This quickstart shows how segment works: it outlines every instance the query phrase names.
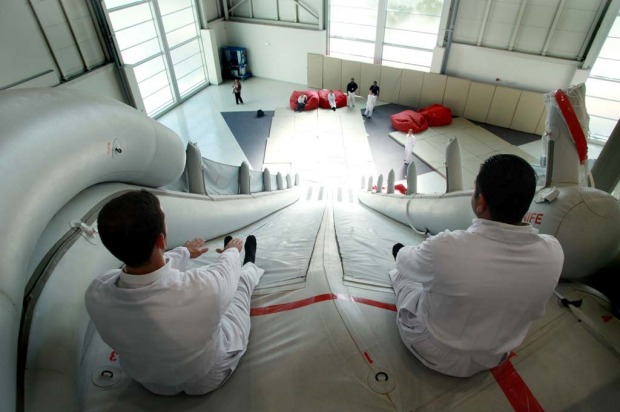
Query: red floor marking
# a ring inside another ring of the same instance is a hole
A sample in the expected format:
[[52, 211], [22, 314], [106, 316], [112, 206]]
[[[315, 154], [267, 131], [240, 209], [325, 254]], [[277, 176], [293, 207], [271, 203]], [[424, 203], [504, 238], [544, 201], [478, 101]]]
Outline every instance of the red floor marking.
[[368, 353], [369, 352], [364, 352], [364, 354], [366, 358], [370, 364], [373, 364], [373, 361]]
[[513, 352], [504, 363], [490, 370], [496, 381], [501, 388], [513, 408], [516, 412], [533, 411], [545, 411], [538, 402], [526, 384], [516, 370], [510, 360], [511, 357], [515, 356]]
[[252, 308], [250, 312], [250, 316], [257, 316], [277, 313], [299, 308], [320, 302], [331, 300], [346, 300], [371, 306], [387, 310], [396, 311], [396, 305], [387, 303], [343, 294], [322, 294], [316, 296], [296, 301], [283, 304], [278, 304], [265, 307]]

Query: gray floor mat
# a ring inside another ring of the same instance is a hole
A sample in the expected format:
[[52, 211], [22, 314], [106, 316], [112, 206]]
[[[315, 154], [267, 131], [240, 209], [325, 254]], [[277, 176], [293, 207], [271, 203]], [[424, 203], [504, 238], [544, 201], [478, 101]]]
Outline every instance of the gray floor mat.
[[343, 265], [344, 279], [348, 281], [377, 286], [391, 287], [391, 282], [388, 276], [389, 271], [394, 268], [394, 260], [391, 254], [392, 247], [395, 243], [412, 244], [417, 244], [423, 241], [425, 237], [417, 234], [410, 228], [360, 204], [350, 204], [346, 205], [335, 203], [334, 208], [334, 217], [336, 234]]

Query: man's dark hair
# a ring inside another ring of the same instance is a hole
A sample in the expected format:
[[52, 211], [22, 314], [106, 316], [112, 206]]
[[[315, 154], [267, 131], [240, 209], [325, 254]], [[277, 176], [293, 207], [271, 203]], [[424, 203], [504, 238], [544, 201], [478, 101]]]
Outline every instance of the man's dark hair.
[[489, 211], [493, 220], [509, 224], [516, 224], [520, 222], [530, 206], [536, 189], [537, 176], [532, 167], [523, 159], [517, 156], [508, 154], [498, 154], [487, 159], [481, 166], [475, 184], [475, 197], [482, 193], [486, 200]]
[[112, 254], [129, 266], [138, 267], [146, 264], [150, 258], [154, 246], [158, 236], [165, 233], [165, 226], [164, 217], [158, 198], [147, 190], [136, 190], [124, 194], [108, 202], [101, 210], [98, 217], [98, 230], [103, 243]]

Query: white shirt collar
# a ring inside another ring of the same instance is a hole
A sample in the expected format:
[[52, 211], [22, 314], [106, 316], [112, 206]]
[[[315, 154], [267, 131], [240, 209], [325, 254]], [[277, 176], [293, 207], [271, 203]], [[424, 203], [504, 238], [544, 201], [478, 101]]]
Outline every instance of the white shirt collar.
[[157, 270], [147, 274], [141, 275], [134, 275], [126, 273], [124, 266], [121, 272], [119, 286], [123, 287], [125, 285], [129, 288], [134, 288], [140, 286], [147, 285], [155, 282], [161, 278], [166, 272], [170, 270], [171, 266], [170, 259], [166, 258], [166, 264]]

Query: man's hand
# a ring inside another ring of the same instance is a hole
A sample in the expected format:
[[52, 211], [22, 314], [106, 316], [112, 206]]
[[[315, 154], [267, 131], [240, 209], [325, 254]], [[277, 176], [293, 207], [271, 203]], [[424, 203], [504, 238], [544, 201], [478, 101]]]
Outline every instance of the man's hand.
[[200, 256], [208, 251], [209, 249], [208, 247], [204, 247], [205, 240], [201, 238], [194, 238], [196, 239], [186, 241], [184, 245], [190, 252], [190, 258], [194, 259]]
[[215, 252], [222, 253], [226, 250], [232, 248], [237, 248], [240, 253], [242, 249], [244, 244], [242, 240], [237, 238], [232, 238], [227, 244], [224, 248], [224, 249], [217, 248]]

